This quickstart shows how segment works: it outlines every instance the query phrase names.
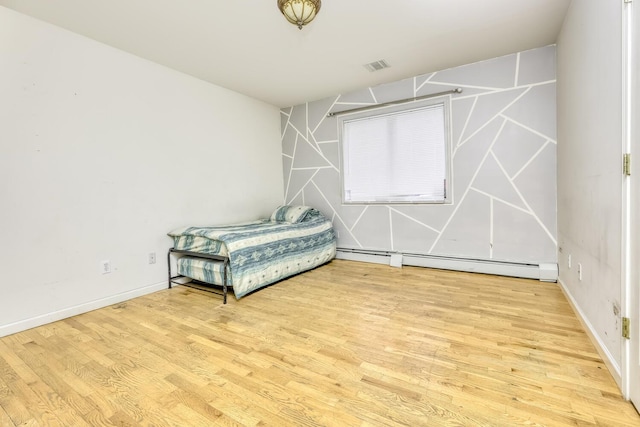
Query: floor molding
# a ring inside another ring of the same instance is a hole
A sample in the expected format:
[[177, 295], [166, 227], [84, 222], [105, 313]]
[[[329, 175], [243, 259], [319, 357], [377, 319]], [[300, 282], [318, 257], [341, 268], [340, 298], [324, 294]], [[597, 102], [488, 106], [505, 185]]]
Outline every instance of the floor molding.
[[5, 325], [0, 326], [0, 337], [6, 336], [63, 319], [125, 301], [161, 290], [167, 289], [167, 281], [136, 289], [89, 302], [66, 308], [50, 313], [22, 320]]
[[622, 391], [622, 379], [620, 366], [615, 361], [613, 357], [599, 337], [597, 333], [582, 311], [564, 283], [560, 278], [558, 283], [562, 291], [579, 321], [582, 325], [597, 351], [607, 367], [618, 386]]
[[535, 279], [552, 282], [557, 281], [557, 264], [533, 264], [515, 263], [487, 260], [478, 260], [415, 254], [402, 254], [389, 252], [338, 248], [336, 258], [341, 259], [397, 266], [397, 258], [401, 256], [401, 265], [405, 265], [488, 274]]

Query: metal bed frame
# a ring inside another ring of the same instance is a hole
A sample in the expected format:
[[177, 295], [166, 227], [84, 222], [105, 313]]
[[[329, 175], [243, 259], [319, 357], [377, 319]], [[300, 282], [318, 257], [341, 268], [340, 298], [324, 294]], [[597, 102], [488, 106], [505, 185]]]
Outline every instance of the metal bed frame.
[[[227, 269], [229, 265], [229, 258], [224, 256], [181, 250], [170, 248], [167, 255], [168, 271], [168, 289], [172, 288], [173, 283], [180, 284], [174, 280], [185, 276], [179, 274], [175, 276], [172, 276], [171, 265], [171, 255], [174, 254], [188, 256], [216, 261], [223, 263], [222, 288], [223, 304], [227, 304], [227, 294], [229, 285], [227, 285]], [[219, 295], [221, 293], [208, 289], [204, 289], [200, 287], [190, 286], [190, 283], [185, 283], [181, 285], [190, 287]]]

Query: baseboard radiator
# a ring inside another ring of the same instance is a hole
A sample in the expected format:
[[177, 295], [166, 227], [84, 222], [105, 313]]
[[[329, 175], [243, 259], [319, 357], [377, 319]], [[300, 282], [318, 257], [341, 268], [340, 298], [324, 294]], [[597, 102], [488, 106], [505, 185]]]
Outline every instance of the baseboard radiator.
[[340, 259], [383, 264], [401, 268], [402, 265], [480, 273], [532, 279], [549, 282], [556, 282], [558, 278], [558, 266], [554, 263], [529, 264], [486, 260], [458, 258], [420, 254], [390, 252], [360, 249], [338, 248], [336, 258]]

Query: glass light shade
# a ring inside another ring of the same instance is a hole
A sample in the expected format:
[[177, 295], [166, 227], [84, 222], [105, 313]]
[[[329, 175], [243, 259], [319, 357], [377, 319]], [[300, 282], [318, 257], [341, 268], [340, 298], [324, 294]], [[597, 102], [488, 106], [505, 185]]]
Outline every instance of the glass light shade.
[[288, 21], [293, 24], [298, 26], [299, 29], [313, 20], [319, 11], [321, 6], [321, 0], [278, 0], [278, 7]]

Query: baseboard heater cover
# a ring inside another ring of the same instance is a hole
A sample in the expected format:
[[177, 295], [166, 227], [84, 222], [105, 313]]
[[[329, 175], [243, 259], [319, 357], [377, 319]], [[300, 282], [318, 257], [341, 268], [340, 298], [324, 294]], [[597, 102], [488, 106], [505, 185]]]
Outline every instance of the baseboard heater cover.
[[532, 264], [458, 258], [419, 254], [400, 254], [396, 252], [343, 248], [338, 248], [336, 258], [341, 259], [382, 264], [397, 266], [398, 255], [400, 257], [403, 265], [470, 272], [534, 279], [556, 283], [558, 275], [557, 264], [550, 263]]

